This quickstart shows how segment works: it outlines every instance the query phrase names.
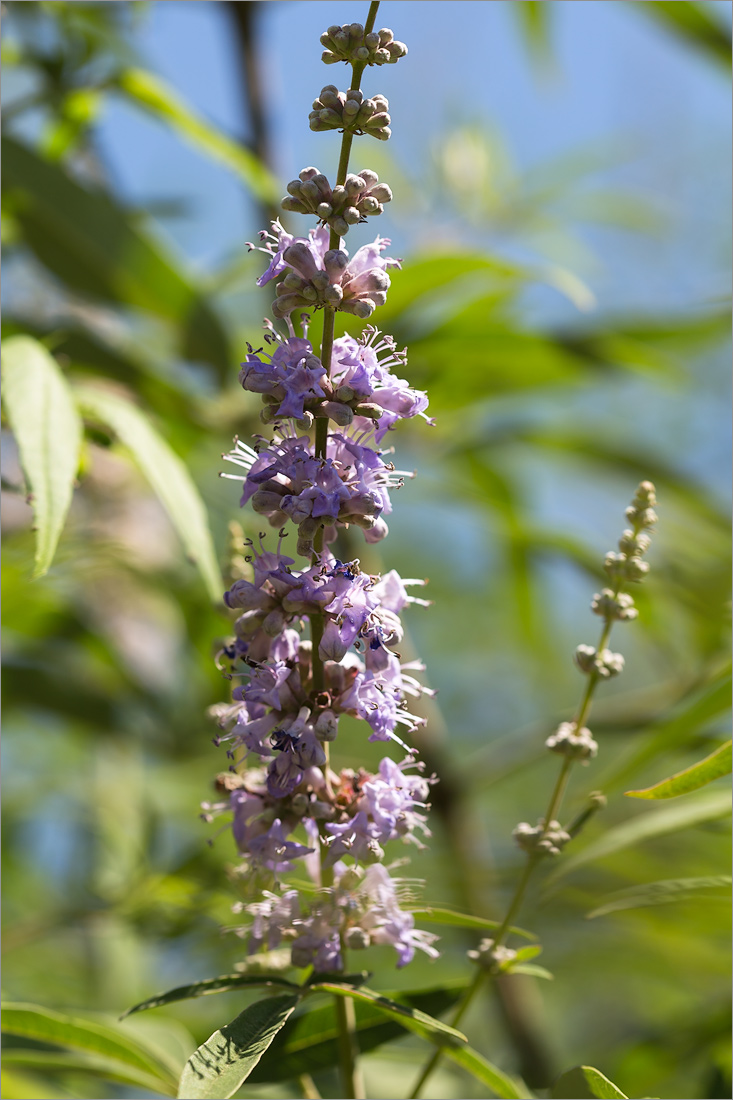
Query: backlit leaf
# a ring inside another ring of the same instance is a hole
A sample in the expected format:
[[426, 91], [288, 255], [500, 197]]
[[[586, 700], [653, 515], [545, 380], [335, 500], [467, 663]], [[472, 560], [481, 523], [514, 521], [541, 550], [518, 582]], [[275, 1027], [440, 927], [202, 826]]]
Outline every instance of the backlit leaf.
[[120, 1063], [156, 1080], [164, 1087], [160, 1090], [173, 1095], [175, 1090], [175, 1078], [167, 1065], [135, 1039], [118, 1029], [88, 1019], [66, 1015], [34, 1005], [21, 1003], [7, 1003], [2, 1006], [2, 1030], [8, 1034], [66, 1047]]
[[190, 558], [197, 566], [212, 600], [218, 602], [224, 589], [210, 531], [205, 505], [185, 465], [152, 426], [141, 410], [124, 398], [114, 393], [90, 386], [79, 386], [75, 392], [83, 414], [107, 426], [130, 451], [162, 503], [179, 535]]
[[471, 1047], [464, 1046], [459, 1048], [445, 1048], [444, 1054], [467, 1071], [478, 1080], [488, 1086], [494, 1096], [511, 1100], [525, 1100], [532, 1095], [523, 1084], [506, 1074]]
[[599, 1071], [590, 1066], [578, 1066], [565, 1073], [555, 1082], [550, 1095], [555, 1100], [627, 1100], [627, 1096]]
[[201, 118], [180, 98], [176, 92], [156, 75], [140, 69], [126, 69], [118, 78], [119, 86], [134, 103], [176, 130], [194, 146], [236, 173], [254, 195], [263, 201], [278, 202], [281, 197], [281, 186], [263, 163], [245, 147], [228, 137], [210, 122]]
[[3, 401], [8, 420], [16, 438], [20, 459], [32, 498], [36, 530], [35, 577], [45, 574], [51, 564], [72, 498], [74, 480], [78, 470], [82, 433], [82, 425], [68, 384], [56, 361], [42, 344], [28, 336], [13, 336], [3, 344]]
[[731, 772], [732, 766], [732, 744], [730, 740], [704, 759], [678, 773], [647, 788], [624, 792], [627, 796], [643, 799], [669, 799], [692, 792]]

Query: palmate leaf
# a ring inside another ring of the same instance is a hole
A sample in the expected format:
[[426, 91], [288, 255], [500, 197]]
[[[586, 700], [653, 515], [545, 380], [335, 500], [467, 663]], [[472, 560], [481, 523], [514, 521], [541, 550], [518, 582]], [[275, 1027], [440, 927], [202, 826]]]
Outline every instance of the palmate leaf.
[[663, 880], [641, 885], [610, 895], [605, 902], [587, 914], [587, 919], [592, 919], [618, 911], [681, 902], [698, 899], [703, 901], [716, 900], [730, 903], [732, 879], [730, 875], [719, 875]]
[[[291, 1018], [276, 1041], [251, 1074], [248, 1081], [252, 1084], [282, 1081], [294, 1079], [304, 1072], [312, 1074], [331, 1068], [339, 1061], [339, 1031], [333, 1005], [329, 1003]], [[355, 1016], [360, 1051], [365, 1054], [389, 1042], [404, 1038], [405, 1032], [403, 1025], [367, 1001], [355, 1001]], [[466, 990], [465, 984], [411, 993], [400, 992], [399, 997], [410, 1007], [435, 1017], [453, 1007]]]
[[72, 498], [74, 480], [78, 470], [82, 433], [82, 425], [68, 383], [53, 357], [42, 344], [28, 336], [13, 336], [3, 344], [3, 404], [18, 447], [20, 461], [30, 490], [36, 527], [35, 577], [45, 574], [51, 564]]
[[108, 427], [130, 451], [162, 503], [181, 539], [190, 558], [197, 566], [212, 600], [218, 602], [224, 589], [211, 535], [205, 506], [185, 465], [152, 426], [141, 410], [120, 395], [91, 386], [78, 386], [75, 391], [78, 404], [84, 414]]
[[595, 1068], [587, 1066], [578, 1066], [562, 1074], [553, 1086], [550, 1095], [553, 1100], [627, 1100], [626, 1095], [620, 1089]]
[[731, 772], [733, 763], [732, 752], [733, 743], [729, 740], [704, 759], [678, 773], [647, 788], [623, 792], [629, 797], [658, 800], [678, 797], [698, 789]]
[[176, 1079], [170, 1066], [135, 1039], [120, 1030], [99, 1022], [67, 1015], [34, 1005], [21, 1003], [7, 1003], [2, 1006], [2, 1030], [7, 1034], [65, 1047], [125, 1067], [139, 1078], [157, 1081], [157, 1090], [175, 1096]]
[[173, 128], [193, 146], [232, 170], [256, 197], [266, 202], [278, 202], [281, 196], [280, 184], [263, 163], [245, 147], [228, 137], [210, 122], [201, 118], [181, 99], [177, 93], [156, 75], [142, 69], [126, 69], [118, 76], [118, 86], [134, 104]]
[[180, 1080], [177, 1096], [183, 1100], [220, 1100], [231, 1097], [248, 1077], [292, 1013], [300, 998], [300, 994], [285, 994], [257, 1002], [249, 1006], [228, 1025], [212, 1034], [189, 1059]]
[[9, 137], [2, 137], [3, 186], [13, 193], [13, 211], [25, 241], [36, 256], [66, 287], [97, 300], [138, 308], [172, 323], [178, 328], [180, 351], [184, 358], [210, 363], [226, 378], [230, 365], [228, 339], [220, 321], [197, 286], [181, 272], [180, 267], [166, 255], [161, 245], [143, 232], [108, 194], [80, 186], [61, 166], [43, 159], [35, 150]]

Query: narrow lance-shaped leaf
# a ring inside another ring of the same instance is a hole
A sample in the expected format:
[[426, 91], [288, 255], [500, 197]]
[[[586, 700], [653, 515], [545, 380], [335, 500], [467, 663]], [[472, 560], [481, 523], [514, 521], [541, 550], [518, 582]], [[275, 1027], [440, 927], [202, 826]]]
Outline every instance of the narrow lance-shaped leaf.
[[587, 914], [587, 919], [593, 919], [617, 911], [682, 902], [699, 898], [706, 902], [714, 900], [730, 903], [732, 879], [730, 875], [718, 875], [664, 880], [648, 883], [612, 894], [599, 906]]
[[271, 988], [300, 989], [295, 984], [276, 976], [254, 976], [233, 974], [204, 980], [176, 988], [148, 999], [133, 1006], [124, 1013], [121, 1019], [136, 1013], [179, 1001], [224, 992], [229, 992], [239, 989], [264, 987]]
[[453, 1048], [446, 1048], [444, 1052], [446, 1056], [456, 1063], [489, 1088], [495, 1096], [499, 1097], [503, 1100], [526, 1100], [532, 1095], [523, 1083], [514, 1079], [506, 1074], [471, 1047], [464, 1046]]
[[[422, 923], [432, 923], [440, 925], [470, 928], [480, 930], [491, 930], [499, 928], [501, 922], [458, 912], [446, 908], [430, 906], [425, 908], [418, 908], [411, 910], [414, 914], [419, 915]], [[507, 930], [515, 935], [531, 940], [536, 938], [533, 933], [521, 928], [513, 926]]]
[[3, 1050], [3, 1079], [6, 1070], [13, 1066], [22, 1067], [40, 1072], [82, 1072], [109, 1081], [132, 1085], [145, 1090], [164, 1093], [171, 1096], [175, 1096], [175, 1088], [171, 1087], [166, 1088], [160, 1079], [112, 1058], [85, 1054], [78, 1052], [54, 1052], [25, 1047], [21, 1048], [13, 1048], [4, 1043]]
[[554, 882], [576, 868], [594, 860], [600, 859], [637, 844], [693, 826], [718, 819], [731, 813], [731, 799], [728, 791], [709, 791], [683, 803], [666, 806], [637, 815], [632, 819], [610, 829], [600, 838], [575, 855], [571, 857], [548, 878], [548, 882]]
[[732, 768], [732, 742], [729, 740], [704, 759], [678, 773], [647, 788], [627, 791], [624, 793], [630, 797], [653, 800], [674, 798], [694, 791], [731, 772]]
[[314, 991], [329, 992], [339, 996], [369, 1003], [381, 1011], [392, 1016], [407, 1029], [441, 1046], [451, 1046], [464, 1044], [467, 1040], [462, 1033], [419, 1010], [391, 1000], [363, 986], [357, 988], [345, 983], [324, 980], [313, 983], [308, 987]]
[[140, 1043], [121, 1031], [97, 1022], [78, 1017], [73, 1017], [34, 1005], [21, 1003], [6, 1003], [2, 1009], [2, 1030], [9, 1034], [86, 1052], [92, 1055], [112, 1059], [157, 1080], [164, 1086], [162, 1090], [170, 1092], [175, 1089], [175, 1078], [170, 1069]]
[[577, 1066], [561, 1075], [552, 1088], [550, 1096], [555, 1100], [627, 1100], [626, 1095], [618, 1087], [595, 1068], [588, 1066]]
[[[288, 1022], [278, 1038], [248, 1078], [250, 1084], [290, 1080], [305, 1072], [313, 1074], [332, 1068], [339, 1060], [339, 1028], [332, 1002], [292, 1017]], [[355, 1016], [360, 1052], [365, 1054], [388, 1042], [404, 1037], [404, 1029], [401, 1023], [369, 1002], [355, 1001]], [[462, 985], [400, 994], [402, 1001], [414, 1008], [433, 1016], [437, 1016], [453, 1007], [465, 992], [467, 986]]]
[[3, 348], [3, 404], [18, 446], [19, 456], [30, 490], [36, 529], [35, 577], [45, 574], [51, 564], [72, 498], [74, 480], [78, 469], [82, 432], [82, 425], [68, 384], [56, 362], [44, 346], [29, 336], [15, 336], [6, 341]]
[[299, 1000], [299, 994], [288, 994], [253, 1003], [229, 1024], [212, 1034], [189, 1059], [182, 1074], [177, 1095], [184, 1100], [225, 1100], [233, 1095], [247, 1078], [292, 1013]]
[[119, 395], [89, 386], [81, 386], [76, 389], [77, 401], [83, 413], [107, 426], [132, 453], [137, 463], [161, 501], [180, 537], [188, 554], [197, 566], [212, 600], [219, 601], [224, 588], [210, 532], [206, 509], [186, 466], [154, 429], [140, 409]]
[[175, 324], [179, 333], [180, 350], [184, 358], [210, 363], [225, 377], [230, 369], [229, 341], [221, 322], [197, 286], [166, 253], [161, 244], [138, 227], [123, 208], [101, 190], [90, 190], [77, 182], [58, 164], [47, 161], [30, 147], [4, 135], [2, 141], [3, 185], [18, 200], [13, 210], [24, 239], [41, 263], [68, 287], [96, 300], [136, 307]]
[[280, 197], [279, 183], [263, 163], [247, 149], [224, 134], [210, 122], [199, 117], [175, 92], [158, 77], [149, 72], [138, 69], [127, 69], [121, 73], [118, 79], [119, 88], [137, 105], [167, 124], [171, 125], [192, 145], [235, 172], [256, 197], [264, 201], [277, 202]]

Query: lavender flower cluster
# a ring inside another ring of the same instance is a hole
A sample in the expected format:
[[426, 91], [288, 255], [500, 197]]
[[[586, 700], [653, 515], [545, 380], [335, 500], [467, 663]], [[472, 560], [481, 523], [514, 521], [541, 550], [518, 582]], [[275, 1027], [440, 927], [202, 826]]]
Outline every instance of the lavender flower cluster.
[[[406, 882], [392, 877], [384, 863], [386, 844], [397, 839], [422, 846], [431, 783], [407, 741], [424, 723], [406, 704], [426, 691], [414, 674], [424, 667], [418, 662], [403, 662], [395, 649], [404, 636], [400, 615], [409, 604], [428, 604], [407, 590], [425, 582], [401, 578], [393, 569], [380, 577], [363, 571], [358, 560], [341, 561], [331, 549], [346, 528], [360, 528], [369, 544], [386, 537], [391, 491], [412, 474], [396, 470], [383, 443], [399, 420], [426, 415], [427, 397], [402, 378], [407, 354], [374, 327], [332, 339], [336, 310], [364, 321], [385, 301], [396, 260], [382, 255], [390, 242], [379, 237], [350, 256], [340, 241], [349, 228], [380, 212], [392, 193], [369, 169], [337, 180], [333, 188], [315, 168], [305, 168], [289, 188], [285, 209], [317, 216], [321, 223], [304, 237], [293, 236], [277, 221], [259, 236], [270, 263], [257, 285], [276, 280], [273, 312], [283, 330], [266, 320], [263, 347], [250, 346], [239, 376], [243, 389], [262, 395], [262, 421], [273, 426], [271, 438], [257, 437], [252, 447], [238, 440], [227, 458], [240, 472], [224, 475], [243, 482], [241, 499], [280, 533], [274, 550], [248, 540], [251, 575], [234, 580], [223, 600], [237, 614], [233, 637], [219, 653], [220, 665], [230, 679], [239, 679], [230, 702], [212, 707], [231, 765], [216, 783], [221, 799], [204, 805], [205, 817], [230, 812], [234, 839], [241, 856], [245, 898], [237, 907], [248, 919], [239, 932], [248, 938], [250, 953], [290, 943], [293, 965], [327, 972], [344, 969], [346, 950], [386, 944], [396, 948], [399, 966], [410, 961], [417, 947], [434, 957], [433, 935], [415, 929]], [[329, 748], [344, 714], [367, 723], [370, 741], [393, 742], [401, 748], [402, 760], [382, 759], [377, 772], [330, 769]], [[354, 67], [396, 61], [407, 50], [385, 29], [375, 33], [350, 25]], [[319, 354], [308, 339], [308, 316], [294, 311], [305, 308], [324, 311], [324, 340]], [[297, 528], [297, 554], [308, 560], [299, 567], [282, 549], [290, 524]], [[311, 886], [290, 887], [282, 877], [302, 868]]]

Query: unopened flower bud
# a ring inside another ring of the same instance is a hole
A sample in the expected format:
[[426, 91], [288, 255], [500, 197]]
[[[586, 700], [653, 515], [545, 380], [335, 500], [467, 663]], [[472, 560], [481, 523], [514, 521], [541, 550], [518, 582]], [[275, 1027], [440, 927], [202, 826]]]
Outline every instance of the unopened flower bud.
[[591, 608], [597, 614], [607, 619], [616, 619], [620, 621], [629, 621], [634, 619], [638, 616], [638, 612], [634, 605], [633, 597], [626, 593], [615, 594], [610, 588], [604, 588], [601, 593], [596, 593], [593, 598]]
[[477, 950], [471, 950], [467, 952], [468, 958], [477, 963], [491, 973], [498, 973], [509, 968], [511, 964], [516, 958], [517, 951], [502, 945], [494, 946], [494, 939], [486, 938], [481, 941]]
[[574, 656], [575, 662], [579, 669], [583, 672], [588, 673], [592, 671], [595, 665], [596, 649], [592, 646], [582, 644], [577, 646]]
[[579, 760], [586, 765], [597, 754], [598, 746], [587, 727], [577, 729], [574, 722], [563, 722], [554, 733], [546, 739], [545, 745], [548, 750], [561, 754], [573, 760]]
[[348, 948], [356, 950], [363, 949], [369, 946], [370, 942], [369, 934], [363, 929], [359, 927], [351, 927], [346, 932], [345, 937], [345, 942]]

